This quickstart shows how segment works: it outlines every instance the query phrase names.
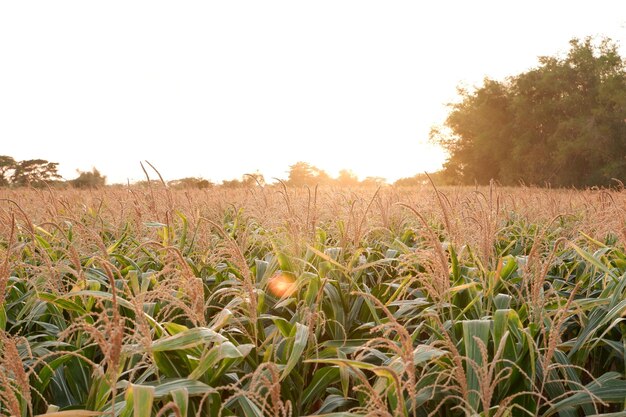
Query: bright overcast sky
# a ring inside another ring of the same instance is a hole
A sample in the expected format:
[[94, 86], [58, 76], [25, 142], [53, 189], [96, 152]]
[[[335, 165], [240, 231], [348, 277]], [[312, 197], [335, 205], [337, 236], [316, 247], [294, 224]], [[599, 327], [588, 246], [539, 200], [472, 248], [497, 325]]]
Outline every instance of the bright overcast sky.
[[457, 85], [476, 85], [486, 76], [500, 79], [537, 65], [536, 57], [567, 51], [569, 38], [606, 35], [626, 45], [626, 1], [429, 1], [262, 1], [4, 1], [0, 3], [0, 154], [22, 159], [42, 158], [60, 163], [60, 172], [67, 178], [76, 177], [76, 169], [89, 170], [95, 166], [113, 182], [143, 179], [139, 160], [149, 160], [168, 179], [199, 175], [217, 182], [259, 170], [269, 178], [286, 178], [289, 165], [304, 160], [335, 175], [340, 168], [352, 169], [359, 177], [379, 176], [392, 180], [441, 167], [443, 153], [427, 143], [429, 129], [445, 119], [445, 103], [455, 99]]

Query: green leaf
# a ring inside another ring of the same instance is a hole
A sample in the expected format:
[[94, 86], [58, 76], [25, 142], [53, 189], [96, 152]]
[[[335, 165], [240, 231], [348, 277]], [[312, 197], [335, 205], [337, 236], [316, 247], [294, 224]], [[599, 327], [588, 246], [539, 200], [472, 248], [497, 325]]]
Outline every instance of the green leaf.
[[281, 317], [273, 316], [272, 315], [272, 320], [275, 325], [283, 336], [284, 337], [289, 337], [290, 334], [293, 326], [288, 321]]
[[[154, 399], [161, 400], [168, 396], [171, 396], [173, 392], [184, 389], [187, 391], [189, 396], [204, 396], [207, 394], [215, 392], [213, 388], [201, 382], [187, 379], [172, 379], [174, 380], [161, 381], [143, 384], [142, 386], [154, 387]], [[133, 390], [127, 390], [125, 401], [120, 401], [116, 403], [115, 411], [122, 410], [122, 416], [124, 416], [125, 411], [131, 409], [130, 404], [133, 404]], [[111, 411], [111, 405], [103, 411], [107, 413]]]
[[580, 334], [577, 338], [570, 352], [570, 357], [576, 352], [595, 334], [600, 331], [600, 329], [611, 321], [623, 315], [626, 310], [626, 300], [623, 300], [616, 305], [612, 305], [609, 311], [604, 308], [599, 308], [593, 311], [589, 321], [586, 326], [584, 326]]
[[177, 390], [186, 389], [189, 396], [203, 395], [207, 393], [216, 391], [213, 388], [201, 382], [187, 379], [173, 379], [175, 380], [161, 381], [160, 382], [147, 384], [155, 387], [154, 395], [156, 399], [162, 399], [166, 396]]
[[188, 377], [191, 379], [198, 379], [212, 368], [219, 362], [224, 359], [233, 359], [242, 358], [248, 355], [250, 351], [255, 347], [251, 344], [245, 344], [237, 346], [228, 341], [225, 341], [216, 345], [207, 352], [200, 360], [197, 366]]
[[307, 386], [302, 395], [302, 404], [305, 406], [315, 399], [321, 398], [324, 391], [329, 386], [338, 382], [339, 378], [339, 368], [335, 367], [324, 367], [319, 369], [314, 374], [313, 379]]
[[130, 389], [134, 390], [133, 403], [133, 409], [134, 407], [133, 417], [150, 417], [152, 412], [152, 406], [154, 399], [155, 388], [151, 386], [137, 385], [131, 384]]
[[469, 402], [474, 412], [478, 413], [480, 405], [480, 381], [472, 363], [476, 364], [476, 366], [484, 366], [481, 354], [477, 340], [479, 340], [487, 347], [492, 320], [466, 320], [462, 322], [463, 332], [463, 339], [466, 355], [470, 362], [467, 365], [467, 383], [469, 392]]
[[615, 272], [608, 268], [608, 266], [603, 263], [597, 258], [588, 252], [574, 244], [570, 242], [570, 246], [586, 261], [590, 263], [598, 269], [598, 270], [603, 272], [613, 279], [617, 279]]
[[302, 357], [303, 352], [306, 347], [309, 335], [309, 327], [300, 323], [296, 323], [296, 333], [295, 333], [293, 346], [285, 367], [282, 372], [281, 380], [285, 378], [291, 371]]
[[[336, 395], [329, 395], [324, 401], [322, 405], [315, 415], [316, 416], [322, 415], [341, 416], [341, 413], [330, 413], [331, 412], [341, 407], [347, 406], [351, 402], [342, 396]], [[329, 413], [331, 414], [322, 414], [324, 413]]]
[[159, 222], [156, 222], [152, 221], [154, 222], [144, 222], [144, 226], [145, 226], [149, 228], [163, 228], [167, 227], [167, 225]]
[[177, 406], [180, 411], [180, 415], [184, 417], [188, 415], [188, 411], [189, 395], [188, 390], [184, 387], [171, 391], [172, 400]]
[[448, 352], [442, 350], [428, 345], [418, 345], [413, 352], [414, 358], [413, 356], [414, 365], [420, 364], [424, 362], [427, 362], [433, 359], [444, 355], [448, 353]]
[[363, 369], [372, 371], [380, 367], [376, 365], [356, 360], [333, 358], [331, 359], [309, 359], [304, 362], [311, 363], [324, 363], [331, 364], [339, 366], [345, 366], [352, 367], [358, 369]]
[[542, 416], [545, 417], [558, 413], [564, 410], [573, 409], [580, 407], [585, 404], [590, 404], [598, 400], [611, 403], [622, 403], [626, 397], [626, 380], [619, 379], [620, 375], [614, 372], [607, 372], [599, 378], [585, 386], [585, 390], [581, 390], [551, 406]]
[[0, 306], [0, 330], [5, 331], [6, 329], [7, 320], [7, 316], [4, 303], [1, 303]]
[[[42, 300], [56, 305], [62, 309], [69, 312], [75, 312], [81, 315], [87, 314], [83, 307], [74, 302], [74, 301], [58, 297], [56, 295], [47, 293], [38, 293], [37, 296]], [[72, 293], [68, 294], [71, 295]]]
[[257, 405], [252, 402], [251, 400], [244, 396], [236, 398], [241, 407], [244, 413], [244, 417], [265, 417], [262, 412]]
[[213, 330], [208, 328], [192, 328], [168, 337], [162, 338], [157, 340], [152, 343], [151, 350], [154, 352], [168, 351], [175, 350], [186, 349], [204, 344], [228, 341], [226, 338]]

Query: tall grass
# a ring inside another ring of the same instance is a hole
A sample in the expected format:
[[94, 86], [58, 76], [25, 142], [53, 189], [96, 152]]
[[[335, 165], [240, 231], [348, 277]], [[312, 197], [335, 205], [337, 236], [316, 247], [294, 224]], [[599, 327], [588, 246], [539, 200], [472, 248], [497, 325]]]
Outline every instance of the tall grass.
[[623, 316], [626, 311], [625, 195], [620, 191], [481, 188], [347, 190], [270, 187], [239, 190], [173, 191], [154, 185], [149, 188], [111, 188], [98, 191], [0, 190], [0, 415], [27, 416], [46, 414], [53, 416], [315, 416], [533, 416], [626, 415], [625, 344]]

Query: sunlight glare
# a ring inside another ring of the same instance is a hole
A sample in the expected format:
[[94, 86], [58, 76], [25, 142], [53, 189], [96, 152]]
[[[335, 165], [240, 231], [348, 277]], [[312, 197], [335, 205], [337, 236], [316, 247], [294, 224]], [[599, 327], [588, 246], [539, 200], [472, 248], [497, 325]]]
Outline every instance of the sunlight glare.
[[269, 292], [278, 297], [286, 297], [290, 296], [294, 293], [296, 289], [295, 280], [293, 277], [282, 272], [280, 272], [270, 279], [268, 285]]

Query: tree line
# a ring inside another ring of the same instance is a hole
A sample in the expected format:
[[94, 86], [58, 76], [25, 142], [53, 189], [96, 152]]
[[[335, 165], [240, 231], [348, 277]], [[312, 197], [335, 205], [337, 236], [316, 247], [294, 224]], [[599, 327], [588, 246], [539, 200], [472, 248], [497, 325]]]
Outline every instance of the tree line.
[[[95, 168], [90, 171], [78, 171], [78, 177], [65, 181], [58, 172], [58, 163], [40, 159], [34, 159], [18, 161], [9, 156], [0, 156], [0, 187], [33, 187], [37, 188], [47, 186], [72, 186], [78, 188], [98, 188], [106, 185], [106, 177]], [[350, 170], [342, 170], [337, 177], [333, 178], [324, 171], [306, 162], [297, 162], [289, 167], [287, 179], [278, 179], [284, 184], [295, 187], [320, 185], [345, 187], [352, 186], [377, 186], [385, 183], [385, 179], [378, 177], [368, 177], [361, 181]], [[259, 172], [245, 174], [240, 178], [222, 181], [219, 185], [201, 177], [187, 177], [166, 182], [168, 186], [178, 189], [205, 189], [220, 186], [227, 188], [246, 188], [266, 185], [265, 177]], [[150, 182], [160, 183], [160, 181], [138, 181], [137, 185], [146, 185]]]
[[[349, 170], [341, 170], [337, 177], [332, 177], [325, 171], [307, 162], [299, 161], [289, 167], [287, 178], [280, 179], [276, 178], [277, 181], [287, 186], [296, 187], [335, 186], [337, 187], [378, 186], [386, 184], [386, 179], [379, 177], [368, 177], [360, 181], [355, 174]], [[171, 181], [167, 184], [173, 188], [209, 188], [217, 186], [228, 188], [248, 188], [258, 186], [265, 186], [267, 182], [263, 174], [256, 172], [244, 174], [241, 178], [236, 178], [222, 181], [221, 184], [216, 184], [200, 177], [190, 177]], [[140, 185], [147, 183], [143, 181], [137, 184]]]
[[[450, 111], [443, 125], [432, 129], [430, 139], [447, 150], [449, 156], [442, 170], [428, 175], [421, 174], [398, 180], [393, 185], [412, 186], [433, 182], [437, 184], [487, 184], [493, 179], [504, 185], [531, 185], [565, 187], [607, 186], [616, 181], [626, 183], [626, 61], [619, 55], [617, 44], [609, 39], [595, 40], [588, 38], [583, 40], [573, 39], [565, 56], [540, 57], [538, 67], [500, 81], [486, 78], [480, 86], [472, 89], [459, 89], [460, 100], [449, 105]], [[40, 187], [46, 185], [67, 184], [80, 188], [105, 186], [106, 178], [95, 168], [89, 172], [78, 172], [78, 177], [64, 182], [57, 171], [58, 163], [39, 159], [17, 161], [9, 156], [0, 156], [0, 186], [27, 186]], [[342, 170], [335, 179], [324, 171], [306, 162], [297, 162], [289, 167], [288, 178], [280, 181], [290, 187], [323, 185], [347, 187], [362, 186], [378, 186], [387, 182], [382, 177], [368, 177], [361, 181], [350, 170]], [[243, 188], [266, 184], [262, 174], [254, 173], [222, 182], [221, 187]], [[210, 188], [218, 185], [204, 178], [189, 177], [171, 181], [167, 184], [174, 188]]]
[[487, 184], [493, 179], [505, 185], [531, 184], [570, 187], [607, 186], [616, 180], [623, 181], [626, 177], [626, 80], [625, 61], [619, 56], [617, 44], [607, 38], [597, 42], [589, 38], [583, 40], [572, 39], [566, 56], [539, 57], [539, 66], [501, 81], [486, 78], [481, 86], [472, 90], [459, 89], [460, 101], [450, 104], [450, 112], [443, 126], [432, 130], [431, 139], [445, 148], [450, 156], [439, 176], [443, 182], [462, 184]]
[[5, 187], [9, 186], [18, 187], [35, 187], [52, 186], [64, 184], [68, 184], [78, 188], [82, 188], [97, 187], [105, 185], [106, 177], [101, 175], [99, 171], [94, 168], [89, 172], [78, 171], [78, 177], [68, 181], [64, 181], [58, 171], [58, 162], [50, 162], [43, 159], [33, 159], [18, 161], [10, 156], [0, 155], [0, 187]]

